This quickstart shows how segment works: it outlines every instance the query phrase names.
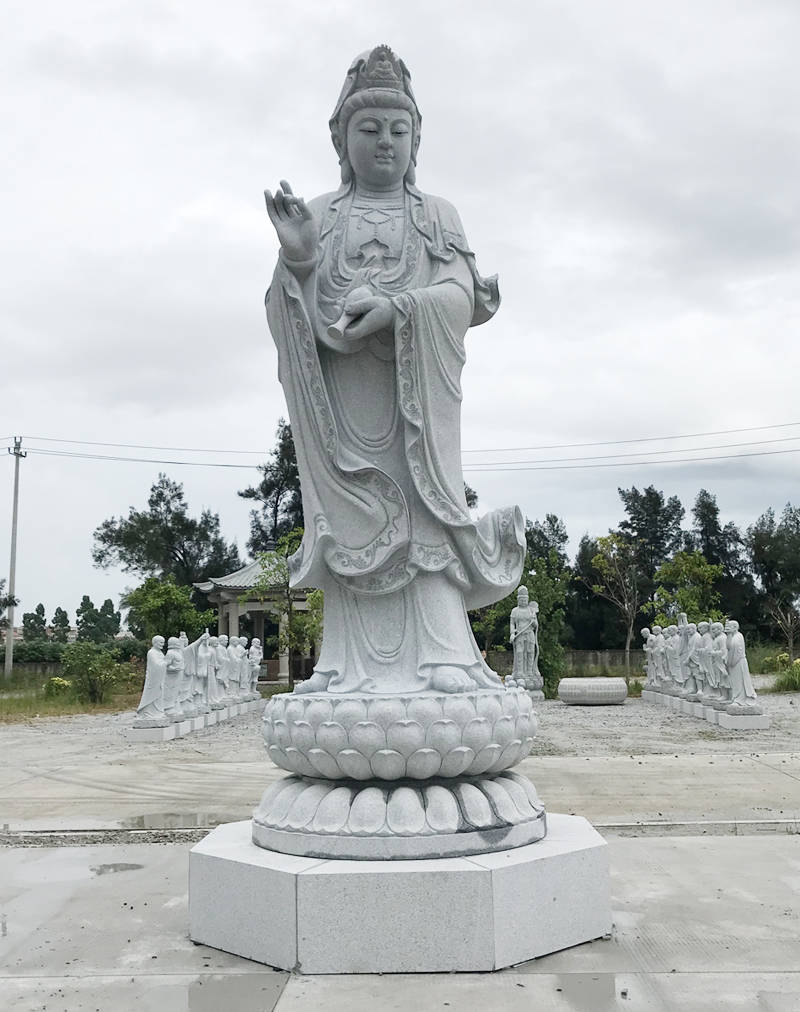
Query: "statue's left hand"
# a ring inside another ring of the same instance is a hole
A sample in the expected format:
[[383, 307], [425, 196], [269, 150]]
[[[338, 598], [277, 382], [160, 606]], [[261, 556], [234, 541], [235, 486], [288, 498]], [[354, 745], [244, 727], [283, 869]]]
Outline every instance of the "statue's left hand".
[[344, 310], [346, 314], [357, 317], [353, 323], [349, 324], [344, 333], [344, 338], [356, 340], [392, 327], [394, 322], [394, 307], [391, 301], [383, 296], [376, 295], [358, 299], [345, 303]]

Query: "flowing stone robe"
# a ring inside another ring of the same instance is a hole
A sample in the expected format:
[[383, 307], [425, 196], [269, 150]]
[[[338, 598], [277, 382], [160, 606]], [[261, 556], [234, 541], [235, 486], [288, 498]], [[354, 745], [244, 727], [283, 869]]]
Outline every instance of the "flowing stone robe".
[[711, 695], [716, 695], [716, 691], [718, 687], [718, 678], [713, 663], [712, 653], [713, 649], [713, 637], [709, 629], [705, 633], [701, 634], [701, 643], [698, 649], [698, 656], [704, 679], [707, 689], [713, 690]]
[[730, 705], [750, 709], [759, 709], [755, 690], [752, 681], [747, 660], [744, 637], [741, 632], [735, 631], [728, 644], [727, 664], [730, 687]]
[[166, 662], [163, 650], [152, 645], [147, 655], [145, 681], [142, 696], [137, 710], [136, 723], [146, 722], [169, 721], [164, 712], [167, 702], [164, 697]]
[[687, 679], [691, 687], [691, 692], [702, 693], [704, 681], [704, 674], [700, 660], [700, 652], [702, 645], [702, 635], [696, 631], [687, 633], [687, 648], [685, 666], [686, 664]]
[[722, 698], [728, 695], [730, 685], [727, 666], [728, 650], [728, 643], [726, 634], [723, 630], [713, 638], [711, 662], [717, 688]]
[[216, 646], [217, 670], [217, 678], [222, 686], [221, 697], [226, 700], [230, 699], [230, 661], [227, 647], [221, 643]]
[[[182, 648], [175, 646], [169, 649], [166, 654], [165, 689], [165, 696], [166, 712], [176, 720], [181, 720], [186, 714], [185, 701], [191, 698], [190, 692], [191, 680], [185, 678], [185, 660]], [[189, 692], [187, 697], [187, 684]]]
[[659, 686], [663, 686], [669, 679], [669, 673], [666, 655], [666, 640], [663, 631], [654, 635], [653, 654], [654, 662]]
[[[468, 327], [489, 320], [500, 302], [495, 279], [484, 280], [478, 273], [455, 209], [442, 199], [425, 195], [408, 183], [395, 206], [368, 207], [349, 185], [309, 203], [320, 230], [316, 263], [291, 269], [281, 253], [266, 303], [294, 436], [306, 523], [302, 545], [289, 561], [292, 585], [324, 589], [324, 637], [316, 668], [330, 692], [398, 692], [428, 689], [437, 668], [456, 668], [466, 675], [471, 688], [501, 683], [484, 661], [471, 633], [466, 610], [499, 601], [518, 585], [524, 558], [523, 518], [517, 507], [494, 511], [473, 523], [466, 505], [460, 455], [461, 371], [465, 360], [464, 337]], [[391, 299], [395, 312], [394, 328], [355, 342], [328, 337], [327, 326], [339, 318], [346, 295], [364, 286]]]

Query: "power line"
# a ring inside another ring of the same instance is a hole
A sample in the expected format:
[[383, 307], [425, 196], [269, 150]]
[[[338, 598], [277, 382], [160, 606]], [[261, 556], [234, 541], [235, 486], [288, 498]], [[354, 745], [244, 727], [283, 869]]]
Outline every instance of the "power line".
[[[800, 446], [790, 449], [766, 451], [756, 451], [740, 454], [730, 454], [699, 457], [678, 457], [667, 460], [618, 460], [612, 463], [560, 463], [549, 464], [545, 461], [529, 462], [510, 462], [506, 465], [496, 463], [464, 465], [463, 471], [492, 472], [602, 468], [662, 464], [716, 461], [800, 452]], [[29, 448], [28, 453], [70, 458], [102, 460], [116, 462], [129, 462], [184, 466], [211, 467], [252, 470], [258, 466], [221, 462], [184, 461], [96, 454], [66, 451]], [[605, 459], [606, 458], [558, 458], [564, 461]], [[682, 450], [654, 452], [678, 453]], [[754, 445], [745, 444], [727, 444], [731, 446]], [[703, 447], [696, 450], [711, 449], [715, 447]], [[618, 456], [639, 456], [634, 454]]]
[[465, 466], [495, 467], [500, 468], [512, 465], [519, 465], [604, 460], [642, 456], [658, 456], [686, 452], [699, 452], [710, 450], [739, 448], [744, 446], [769, 445], [777, 443], [783, 443], [800, 439], [800, 435], [769, 440], [756, 440], [730, 444], [719, 444], [707, 446], [689, 447], [661, 450], [651, 450], [628, 453], [609, 454], [596, 456], [584, 456], [560, 458], [544, 458], [537, 460], [484, 462], [474, 465], [469, 464]]
[[660, 463], [664, 465], [668, 463], [699, 463], [705, 460], [734, 460], [744, 456], [773, 456], [778, 453], [800, 453], [800, 446], [796, 446], [791, 449], [771, 449], [755, 450], [751, 453], [727, 453], [721, 456], [698, 456], [676, 457], [672, 460], [623, 460], [618, 463], [574, 463], [574, 465], [548, 465], [544, 467], [500, 468], [485, 468], [477, 463], [466, 465], [463, 470], [471, 472], [476, 471], [482, 471], [484, 475], [502, 471], [579, 471], [589, 468], [634, 468], [651, 463]]
[[587, 447], [609, 445], [616, 445], [684, 439], [739, 433], [800, 426], [800, 422], [742, 428], [675, 435], [630, 438], [626, 439], [588, 442], [566, 443], [536, 446], [499, 447], [482, 449], [464, 449], [463, 453], [530, 451]]
[[[550, 444], [537, 446], [497, 447], [463, 449], [462, 453], [515, 452], [531, 452], [554, 449], [560, 449], [666, 441], [769, 430], [800, 426], [800, 422], [796, 422], [721, 430], [674, 435], [569, 443]], [[24, 436], [26, 440], [74, 445], [109, 447], [120, 449], [142, 449], [169, 452], [213, 453], [243, 455], [265, 455], [268, 451], [263, 448], [256, 450], [164, 446], [81, 440], [74, 440], [52, 437]], [[13, 438], [9, 436], [3, 438], [3, 442]]]

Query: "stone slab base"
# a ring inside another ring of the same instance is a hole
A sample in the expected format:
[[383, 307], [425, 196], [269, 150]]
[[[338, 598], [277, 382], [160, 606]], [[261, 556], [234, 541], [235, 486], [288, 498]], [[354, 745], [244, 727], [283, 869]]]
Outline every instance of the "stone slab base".
[[718, 722], [718, 712], [711, 706], [704, 706], [704, 718], [708, 723], [716, 725]]
[[690, 712], [693, 717], [700, 719], [704, 719], [705, 715], [705, 707], [703, 703], [699, 702], [694, 702], [690, 704]]
[[218, 717], [219, 711], [212, 711], [204, 715], [204, 726], [207, 727], [213, 726], [218, 723]]
[[325, 860], [280, 854], [253, 845], [250, 821], [220, 825], [190, 851], [189, 915], [191, 940], [276, 967], [303, 973], [354, 973], [486, 971], [505, 967], [607, 935], [612, 927], [607, 844], [582, 817], [549, 814], [547, 838], [527, 846], [478, 856], [408, 861], [363, 861]]
[[147, 728], [131, 727], [126, 730], [126, 737], [133, 741], [144, 742], [161, 742], [172, 740], [176, 737], [176, 725], [173, 723], [163, 727], [155, 727]]
[[769, 728], [771, 721], [769, 716], [765, 714], [757, 715], [744, 714], [738, 715], [729, 714], [725, 711], [718, 711], [717, 714], [719, 727], [730, 730], [765, 730]]
[[641, 696], [642, 701], [651, 704], [658, 703], [661, 694], [652, 690], [642, 689]]

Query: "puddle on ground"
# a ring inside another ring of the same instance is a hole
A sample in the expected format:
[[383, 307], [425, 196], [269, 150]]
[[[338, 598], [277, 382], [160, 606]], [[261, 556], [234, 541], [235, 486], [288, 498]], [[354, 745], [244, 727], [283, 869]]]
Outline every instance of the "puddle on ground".
[[111, 863], [92, 866], [88, 869], [97, 876], [126, 871], [139, 870], [143, 868], [143, 865], [134, 863]]

